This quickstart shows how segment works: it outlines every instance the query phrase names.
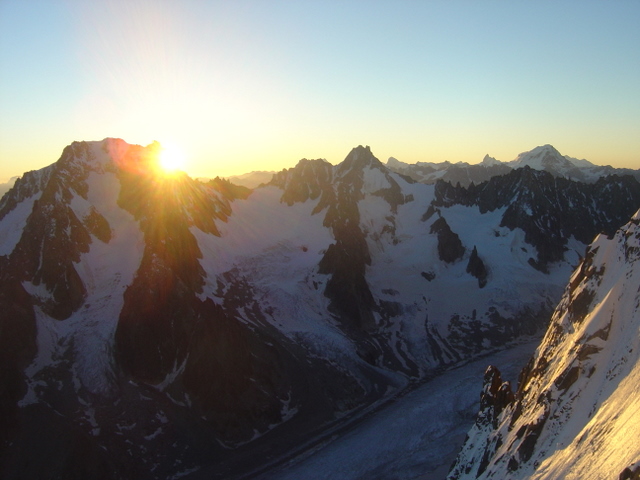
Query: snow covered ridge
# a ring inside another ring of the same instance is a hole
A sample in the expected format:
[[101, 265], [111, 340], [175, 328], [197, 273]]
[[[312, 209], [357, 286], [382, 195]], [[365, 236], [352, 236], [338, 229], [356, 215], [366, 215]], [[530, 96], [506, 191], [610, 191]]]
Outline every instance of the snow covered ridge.
[[[2, 393], [0, 434], [8, 447], [0, 452], [0, 477], [21, 477], [23, 464], [69, 476], [95, 465], [103, 465], [108, 477], [169, 478], [200, 467], [224, 478], [292, 448], [328, 426], [357, 414], [425, 376], [546, 327], [550, 315], [590, 239], [602, 230], [611, 235], [640, 207], [640, 184], [631, 177], [608, 177], [588, 186], [525, 167], [465, 189], [442, 181], [429, 186], [387, 169], [366, 146], [355, 147], [338, 166], [322, 160], [305, 160], [273, 177], [272, 181], [251, 191], [220, 179], [200, 183], [185, 175], [163, 176], [153, 166], [159, 145], [135, 146], [115, 138], [96, 142], [76, 142], [65, 148], [59, 161], [44, 169], [25, 174], [0, 201], [0, 352]], [[83, 448], [70, 451], [67, 457], [51, 455], [59, 438]], [[30, 443], [41, 432], [58, 432]]]
[[562, 154], [551, 145], [543, 145], [518, 155], [515, 160], [502, 162], [486, 154], [481, 163], [477, 164], [443, 162], [439, 163], [421, 162], [414, 164], [408, 164], [393, 158], [388, 159], [387, 166], [392, 170], [407, 175], [418, 181], [426, 183], [433, 183], [440, 179], [467, 186], [473, 183], [477, 184], [489, 180], [492, 176], [507, 174], [512, 170], [527, 166], [536, 170], [546, 171], [557, 177], [588, 183], [593, 183], [601, 178], [612, 175], [631, 175], [640, 181], [640, 170], [636, 170], [624, 168], [614, 168], [610, 166], [598, 166], [586, 160], [573, 158]]
[[493, 366], [487, 371], [481, 411], [449, 475], [448, 479], [487, 478], [521, 479], [592, 478], [636, 478], [639, 472], [640, 444], [637, 439], [640, 428], [640, 401], [638, 395], [640, 380], [640, 211], [610, 239], [600, 234], [590, 246], [585, 258], [573, 275], [542, 342], [535, 355], [521, 374], [515, 399], [508, 385], [502, 385], [497, 371]]

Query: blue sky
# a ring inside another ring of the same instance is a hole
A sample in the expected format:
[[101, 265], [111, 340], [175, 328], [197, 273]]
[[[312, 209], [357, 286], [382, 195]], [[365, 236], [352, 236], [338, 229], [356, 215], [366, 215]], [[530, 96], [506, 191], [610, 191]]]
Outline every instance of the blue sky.
[[405, 162], [450, 160], [477, 163], [487, 153], [501, 160], [511, 160], [521, 152], [549, 142], [565, 154], [603, 164], [640, 168], [640, 1], [481, 2], [461, 1], [210, 1], [202, 0], [160, 1], [0, 0], [0, 180], [53, 163], [70, 141], [120, 137], [131, 143], [170, 142], [181, 146], [188, 158], [186, 170], [194, 176], [231, 175], [253, 170], [277, 170], [293, 166], [301, 158], [323, 158], [338, 164], [354, 145], [367, 144], [381, 161], [393, 156]]

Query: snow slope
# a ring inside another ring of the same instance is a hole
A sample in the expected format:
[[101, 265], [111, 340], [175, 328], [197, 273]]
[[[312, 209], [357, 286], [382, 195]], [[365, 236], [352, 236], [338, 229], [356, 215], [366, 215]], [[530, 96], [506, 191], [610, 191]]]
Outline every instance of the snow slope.
[[490, 412], [482, 411], [448, 478], [555, 479], [614, 478], [640, 459], [640, 402], [638, 398], [640, 379], [640, 211], [633, 218], [610, 239], [602, 235], [598, 236], [590, 247], [584, 261], [572, 276], [563, 298], [556, 310], [546, 335], [527, 368], [523, 371], [516, 401], [505, 408], [492, 424], [485, 421]]

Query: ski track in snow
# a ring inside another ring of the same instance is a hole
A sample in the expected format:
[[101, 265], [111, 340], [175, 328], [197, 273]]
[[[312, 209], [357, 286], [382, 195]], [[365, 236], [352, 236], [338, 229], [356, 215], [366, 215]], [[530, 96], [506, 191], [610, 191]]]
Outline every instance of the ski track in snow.
[[540, 341], [537, 339], [484, 357], [448, 371], [410, 392], [376, 414], [358, 424], [342, 436], [310, 452], [303, 453], [287, 465], [260, 477], [267, 480], [362, 479], [405, 479], [438, 480], [444, 479], [464, 439], [465, 435], [473, 423], [478, 410], [484, 372], [489, 363], [495, 365], [501, 370], [504, 379], [509, 379], [515, 387], [518, 374]]

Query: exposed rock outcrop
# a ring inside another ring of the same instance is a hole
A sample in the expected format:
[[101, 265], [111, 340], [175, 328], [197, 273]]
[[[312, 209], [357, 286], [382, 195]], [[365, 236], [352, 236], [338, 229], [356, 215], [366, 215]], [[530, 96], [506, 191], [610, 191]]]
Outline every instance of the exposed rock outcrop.
[[438, 252], [440, 260], [441, 260], [447, 263], [452, 263], [462, 258], [466, 251], [458, 235], [452, 231], [444, 217], [440, 217], [431, 225], [430, 232], [437, 235], [438, 239]]
[[483, 288], [487, 283], [488, 272], [486, 267], [483, 261], [478, 255], [476, 246], [475, 245], [469, 258], [466, 270], [467, 272], [478, 279], [479, 288]]
[[546, 272], [549, 264], [561, 260], [567, 248], [568, 239], [572, 237], [587, 244], [601, 231], [611, 236], [635, 211], [640, 201], [640, 182], [631, 176], [621, 177], [613, 176], [602, 178], [591, 185], [556, 177], [545, 171], [534, 170], [527, 166], [506, 175], [492, 178], [487, 182], [465, 188], [440, 181], [436, 183], [433, 206], [442, 207], [457, 204], [479, 207], [480, 212], [490, 212], [505, 207], [500, 225], [512, 229], [519, 228], [524, 231], [526, 241], [537, 248], [537, 258], [531, 257], [530, 262], [537, 269]]

